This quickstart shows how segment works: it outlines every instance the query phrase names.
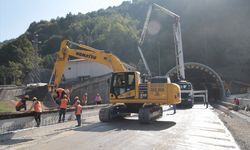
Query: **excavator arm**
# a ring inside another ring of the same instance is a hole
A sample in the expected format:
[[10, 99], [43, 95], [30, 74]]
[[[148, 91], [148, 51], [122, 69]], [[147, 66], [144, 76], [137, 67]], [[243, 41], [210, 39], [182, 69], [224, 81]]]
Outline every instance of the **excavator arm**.
[[102, 50], [98, 50], [94, 48], [82, 44], [78, 44], [68, 40], [65, 40], [61, 42], [60, 50], [57, 53], [57, 57], [53, 70], [49, 83], [48, 87], [50, 92], [53, 92], [54, 89], [58, 88], [63, 75], [65, 66], [68, 62], [69, 58], [72, 57], [80, 59], [90, 60], [90, 61], [105, 65], [112, 69], [115, 72], [122, 72], [126, 71], [126, 69], [121, 60], [117, 57], [111, 53], [106, 52]]

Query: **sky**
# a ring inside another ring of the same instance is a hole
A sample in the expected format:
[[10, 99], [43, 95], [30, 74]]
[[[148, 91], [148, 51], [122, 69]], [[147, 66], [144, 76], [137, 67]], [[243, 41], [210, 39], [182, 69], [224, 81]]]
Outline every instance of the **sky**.
[[88, 12], [95, 11], [102, 8], [106, 9], [110, 6], [117, 6], [121, 4], [124, 0], [0, 0], [0, 42], [4, 41], [9, 39], [16, 38], [25, 32], [33, 21], [39, 22], [41, 20], [49, 20], [58, 16], [60, 17], [64, 17], [70, 12], [73, 14], [77, 14], [80, 12], [84, 14]]

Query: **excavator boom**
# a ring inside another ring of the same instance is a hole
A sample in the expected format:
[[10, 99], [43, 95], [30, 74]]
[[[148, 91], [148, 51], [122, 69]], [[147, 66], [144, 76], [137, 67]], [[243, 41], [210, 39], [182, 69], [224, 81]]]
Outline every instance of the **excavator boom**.
[[[58, 88], [64, 72], [64, 68], [66, 64], [67, 64], [70, 57], [74, 57], [79, 59], [83, 59], [98, 63], [103, 64], [107, 66], [113, 70], [115, 72], [120, 72], [125, 71], [127, 70], [119, 58], [114, 55], [110, 53], [105, 52], [102, 50], [98, 50], [94, 48], [82, 44], [78, 44], [74, 42], [67, 40], [65, 40], [61, 42], [61, 44], [60, 49], [57, 54], [57, 59], [55, 63], [51, 77], [49, 83], [49, 87]], [[73, 47], [75, 48], [70, 48]]]

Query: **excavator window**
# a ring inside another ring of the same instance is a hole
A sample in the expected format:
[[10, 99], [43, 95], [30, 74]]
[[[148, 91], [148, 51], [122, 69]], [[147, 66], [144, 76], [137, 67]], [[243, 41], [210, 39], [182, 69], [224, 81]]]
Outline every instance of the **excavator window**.
[[135, 78], [134, 74], [129, 74], [128, 77], [128, 84], [129, 86], [133, 86], [135, 83]]
[[134, 90], [135, 88], [135, 76], [134, 72], [122, 72], [120, 73], [113, 73], [111, 84], [111, 93], [112, 93], [116, 96], [118, 96], [122, 94], [131, 90]]

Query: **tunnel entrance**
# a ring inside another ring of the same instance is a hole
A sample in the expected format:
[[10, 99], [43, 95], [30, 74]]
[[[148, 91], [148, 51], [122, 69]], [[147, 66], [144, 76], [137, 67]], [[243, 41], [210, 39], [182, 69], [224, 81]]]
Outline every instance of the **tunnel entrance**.
[[[223, 100], [224, 98], [225, 92], [223, 83], [219, 75], [211, 68], [203, 64], [192, 62], [184, 63], [185, 69], [186, 80], [192, 83], [193, 84], [194, 90], [208, 90], [208, 101], [211, 103], [215, 102], [219, 100]], [[176, 66], [169, 71], [168, 72], [167, 74], [170, 78], [172, 82], [177, 82]]]

